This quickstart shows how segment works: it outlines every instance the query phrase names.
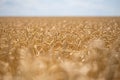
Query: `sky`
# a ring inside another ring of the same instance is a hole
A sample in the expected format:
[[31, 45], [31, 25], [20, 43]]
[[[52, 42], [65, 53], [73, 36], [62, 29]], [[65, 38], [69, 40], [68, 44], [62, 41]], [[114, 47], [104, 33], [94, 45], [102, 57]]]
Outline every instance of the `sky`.
[[0, 0], [0, 16], [120, 16], [120, 0]]

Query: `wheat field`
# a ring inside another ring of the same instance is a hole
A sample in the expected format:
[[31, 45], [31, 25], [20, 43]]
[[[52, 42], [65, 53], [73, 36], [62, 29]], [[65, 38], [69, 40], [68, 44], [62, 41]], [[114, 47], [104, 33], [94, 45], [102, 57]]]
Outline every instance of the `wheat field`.
[[120, 17], [1, 17], [0, 20], [0, 80], [120, 80]]

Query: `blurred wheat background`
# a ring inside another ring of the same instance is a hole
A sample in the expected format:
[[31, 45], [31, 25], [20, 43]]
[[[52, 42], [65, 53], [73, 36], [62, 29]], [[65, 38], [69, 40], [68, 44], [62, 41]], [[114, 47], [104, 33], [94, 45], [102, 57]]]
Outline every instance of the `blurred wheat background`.
[[42, 18], [36, 17], [21, 17], [17, 18], [13, 17], [1, 17], [0, 20], [0, 80], [120, 80], [120, 17], [60, 17], [40, 17]]

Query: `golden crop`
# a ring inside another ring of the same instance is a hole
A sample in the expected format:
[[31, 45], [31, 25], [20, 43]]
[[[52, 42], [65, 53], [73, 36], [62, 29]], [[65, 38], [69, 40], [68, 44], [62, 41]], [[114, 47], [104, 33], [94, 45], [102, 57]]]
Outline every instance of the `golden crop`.
[[62, 18], [54, 17], [43, 17], [39, 18], [35, 17], [21, 17], [17, 18], [7, 17], [1, 17], [0, 20], [0, 80], [120, 80], [120, 18], [118, 17], [60, 17]]

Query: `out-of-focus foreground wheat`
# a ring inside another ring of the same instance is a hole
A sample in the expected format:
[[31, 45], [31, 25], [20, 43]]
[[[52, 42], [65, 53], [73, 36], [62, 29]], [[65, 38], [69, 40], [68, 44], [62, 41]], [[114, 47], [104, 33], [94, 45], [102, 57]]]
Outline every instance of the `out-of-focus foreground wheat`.
[[113, 18], [79, 18], [67, 18], [63, 17], [65, 18], [0, 18], [0, 80], [120, 80], [120, 19], [119, 17]]

